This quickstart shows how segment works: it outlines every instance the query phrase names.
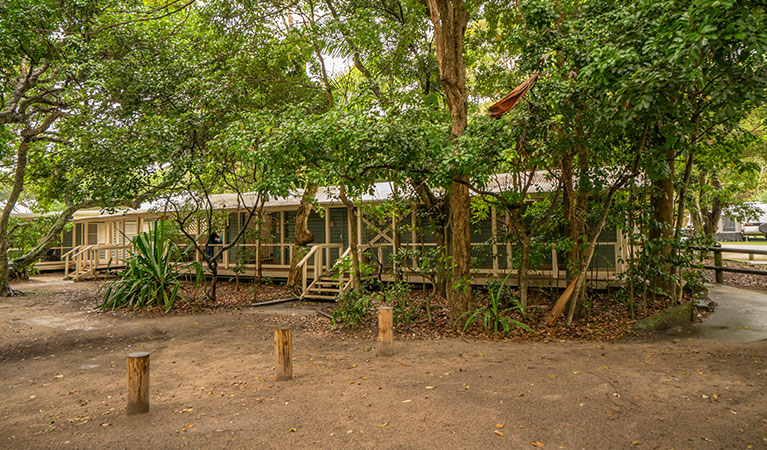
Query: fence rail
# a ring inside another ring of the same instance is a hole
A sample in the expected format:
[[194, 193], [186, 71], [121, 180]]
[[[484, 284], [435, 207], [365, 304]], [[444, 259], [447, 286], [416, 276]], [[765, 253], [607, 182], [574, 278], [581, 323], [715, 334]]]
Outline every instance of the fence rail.
[[723, 261], [723, 253], [747, 254], [750, 258], [748, 259], [753, 259], [753, 255], [767, 255], [767, 250], [730, 248], [724, 247], [693, 247], [694, 250], [697, 250], [714, 253], [714, 265], [704, 265], [703, 268], [715, 271], [715, 282], [721, 285], [724, 281], [724, 272], [758, 275], [767, 275], [767, 270], [761, 270], [745, 268], [729, 267], [724, 266]]

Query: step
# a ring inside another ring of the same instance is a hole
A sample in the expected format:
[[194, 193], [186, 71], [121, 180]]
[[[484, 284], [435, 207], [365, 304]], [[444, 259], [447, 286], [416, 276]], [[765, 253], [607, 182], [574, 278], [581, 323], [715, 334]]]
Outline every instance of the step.
[[307, 293], [300, 298], [304, 299], [308, 299], [327, 300], [335, 300], [335, 296], [318, 295], [310, 294]]
[[338, 288], [320, 288], [314, 287], [306, 290], [308, 291], [306, 292], [315, 293], [325, 293], [330, 292], [335, 293], [339, 293], [342, 291]]
[[338, 287], [340, 283], [338, 282], [340, 281], [322, 281], [320, 280], [312, 284], [315, 286], [319, 286], [317, 285], [324, 286], [334, 286]]
[[340, 281], [331, 277], [327, 277], [321, 276], [316, 280], [319, 282], [330, 282], [337, 283]]

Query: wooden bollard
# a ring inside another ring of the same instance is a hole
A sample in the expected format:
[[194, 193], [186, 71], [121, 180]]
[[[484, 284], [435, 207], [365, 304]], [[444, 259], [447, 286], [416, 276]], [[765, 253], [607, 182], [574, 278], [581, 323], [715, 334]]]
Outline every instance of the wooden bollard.
[[283, 327], [274, 329], [275, 345], [275, 356], [276, 378], [277, 381], [291, 380], [293, 375], [292, 374], [292, 332], [290, 327]]
[[379, 338], [379, 354], [382, 356], [389, 356], [393, 354], [393, 311], [392, 307], [379, 307], [378, 310]]
[[719, 268], [723, 267], [723, 257], [721, 249], [715, 249], [714, 252], [715, 265], [717, 268], [715, 271], [715, 281], [718, 285], [724, 283], [723, 271]]
[[145, 413], [149, 411], [149, 353], [145, 352], [129, 353], [127, 359], [127, 398], [126, 415], [136, 414]]

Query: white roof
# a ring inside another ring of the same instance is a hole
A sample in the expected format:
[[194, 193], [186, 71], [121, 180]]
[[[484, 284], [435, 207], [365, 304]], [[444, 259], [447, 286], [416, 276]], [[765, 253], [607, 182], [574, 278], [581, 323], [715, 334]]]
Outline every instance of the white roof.
[[[106, 213], [102, 210], [87, 210], [79, 211], [73, 216], [75, 221], [87, 219], [117, 217], [131, 215], [160, 213], [171, 208], [167, 199], [157, 199], [143, 204], [137, 209], [122, 209], [112, 213]], [[246, 206], [251, 208], [258, 199], [257, 194], [248, 192], [240, 197], [236, 193], [211, 194], [211, 201], [215, 209], [222, 210], [235, 210]], [[516, 174], [494, 174], [485, 187], [485, 191], [498, 192], [507, 190], [519, 185], [524, 185], [530, 175], [526, 173]], [[532, 194], [554, 191], [558, 186], [557, 176], [546, 171], [536, 171], [532, 176], [528, 193]], [[363, 202], [375, 202], [391, 199], [393, 190], [392, 182], [376, 182], [359, 200]], [[296, 189], [286, 197], [272, 198], [264, 204], [267, 209], [297, 207], [301, 200], [304, 189]], [[337, 186], [319, 187], [314, 203], [324, 206], [340, 205]], [[401, 196], [408, 196], [410, 193], [402, 193]], [[181, 198], [177, 196], [176, 201]]]
[[[12, 210], [11, 214], [15, 216], [26, 215], [34, 215], [35, 213], [29, 208], [21, 202], [17, 202], [14, 206], [13, 210]], [[3, 199], [0, 203], [0, 210], [5, 208], [7, 201]]]

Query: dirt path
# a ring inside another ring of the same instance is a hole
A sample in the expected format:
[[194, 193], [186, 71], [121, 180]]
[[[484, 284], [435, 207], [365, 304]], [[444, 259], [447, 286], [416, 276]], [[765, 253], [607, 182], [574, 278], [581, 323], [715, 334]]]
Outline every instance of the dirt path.
[[[28, 296], [0, 300], [0, 389], [0, 447], [9, 448], [315, 448], [537, 448], [665, 448], [767, 448], [767, 342], [733, 343], [665, 336], [649, 342], [519, 344], [458, 339], [397, 342], [395, 357], [377, 358], [372, 330], [368, 341], [334, 331], [316, 332], [317, 318], [299, 314], [288, 318], [251, 310], [187, 315], [131, 317], [91, 313], [96, 288], [91, 284], [22, 285]], [[151, 413], [125, 417], [125, 354], [139, 349], [151, 352]], [[294, 381], [273, 382], [272, 328], [284, 320], [294, 325]]]

